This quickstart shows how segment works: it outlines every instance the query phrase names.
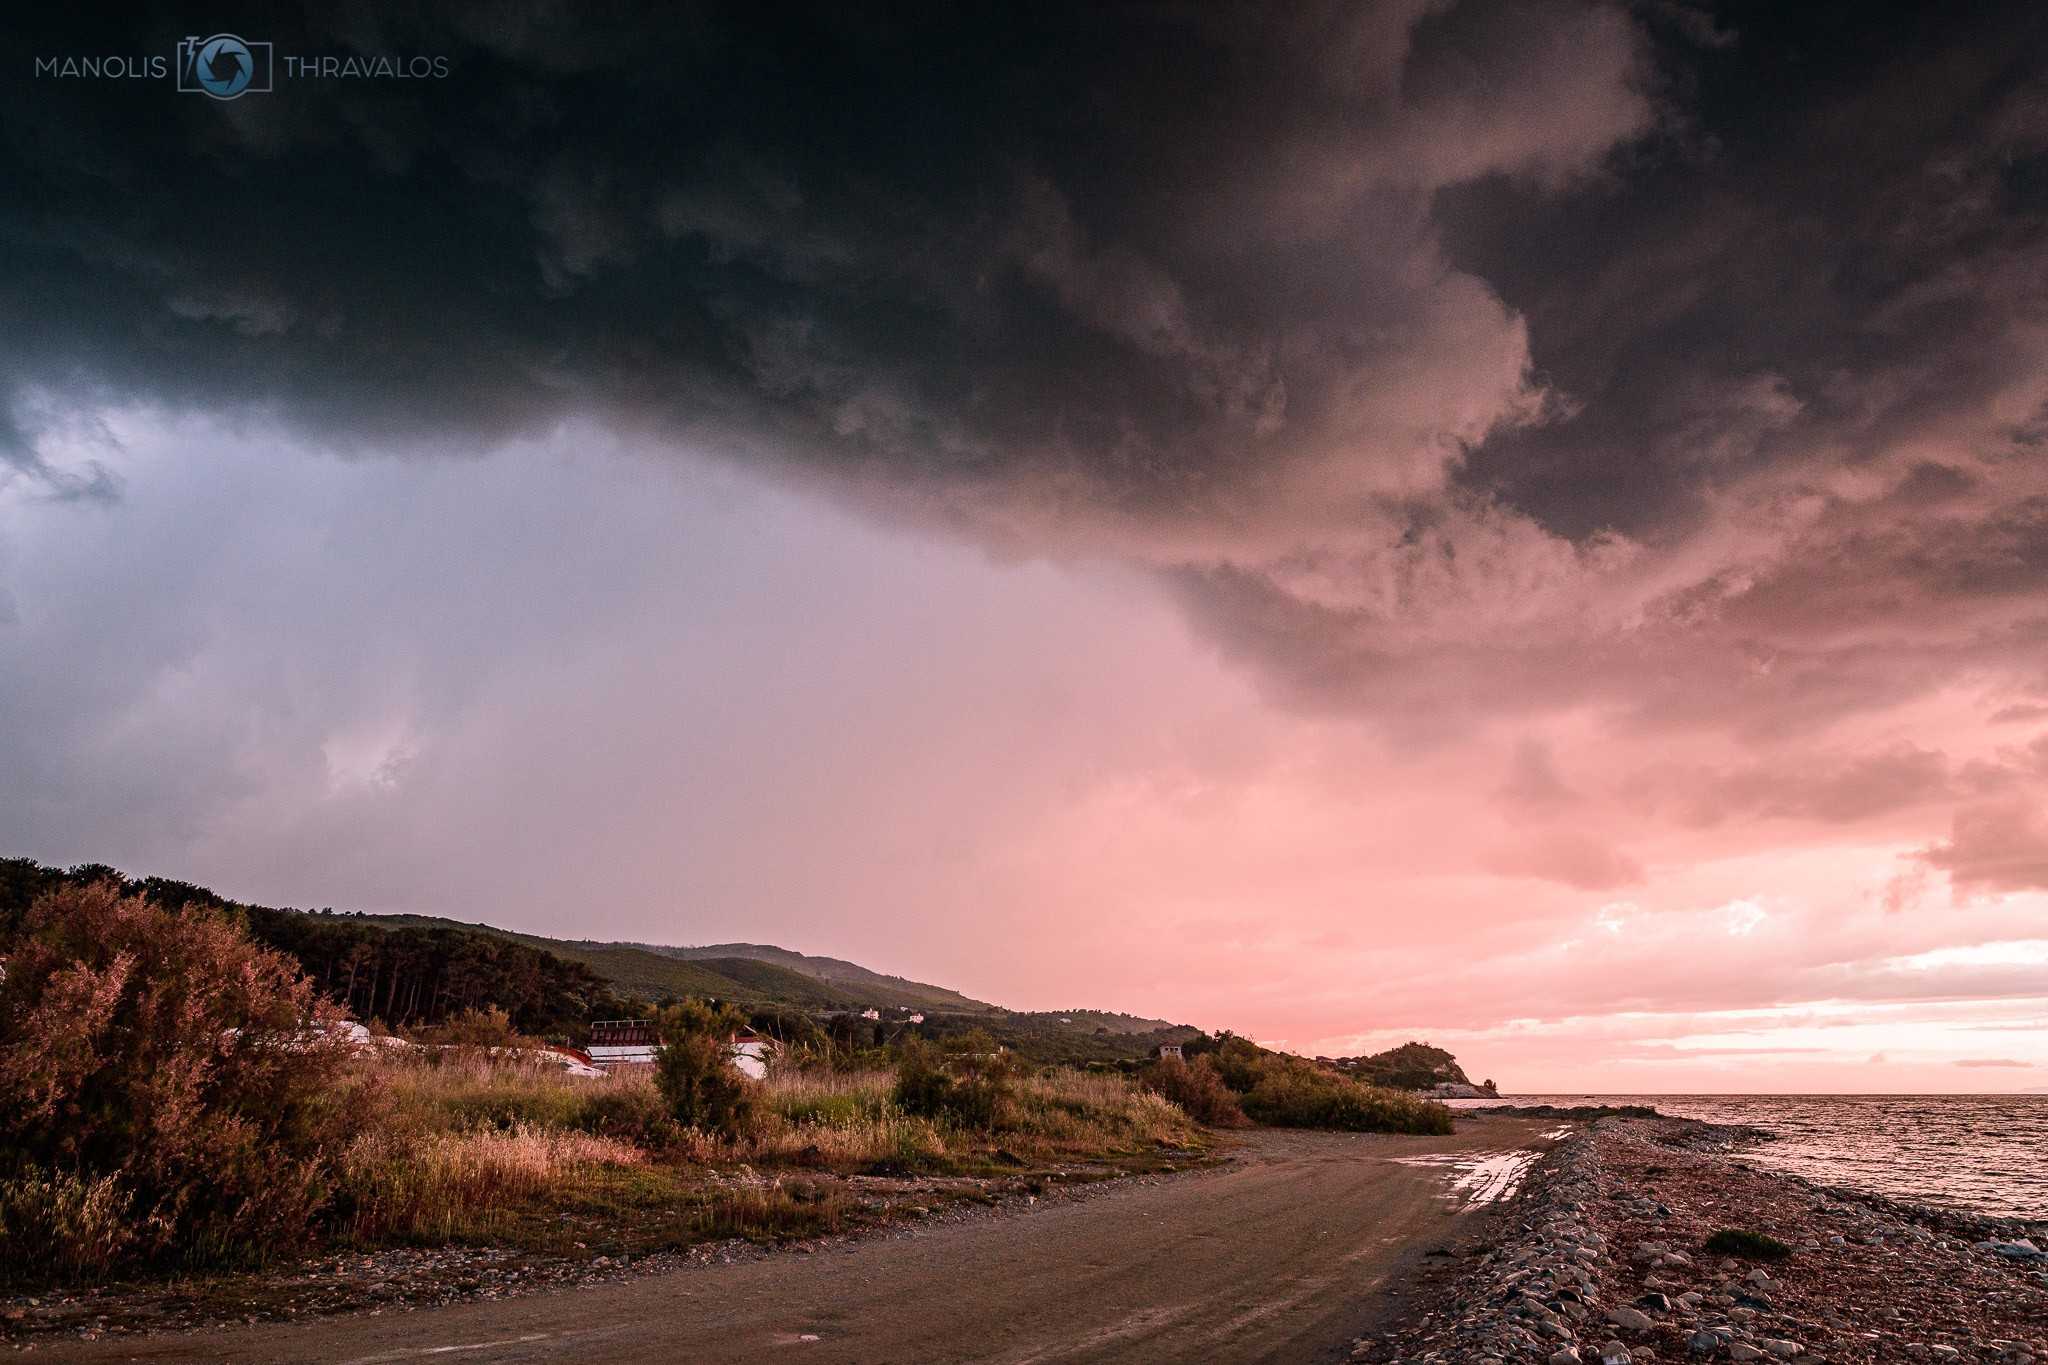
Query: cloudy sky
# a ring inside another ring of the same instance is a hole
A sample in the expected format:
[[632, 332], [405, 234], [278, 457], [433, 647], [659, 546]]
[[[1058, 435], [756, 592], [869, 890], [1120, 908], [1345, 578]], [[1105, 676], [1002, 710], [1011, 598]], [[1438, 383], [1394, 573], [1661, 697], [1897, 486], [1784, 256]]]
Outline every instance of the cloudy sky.
[[[9, 16], [0, 89], [0, 852], [175, 875], [266, 903], [440, 913], [537, 931], [688, 943], [746, 939], [841, 955], [1020, 1007], [1122, 1007], [1335, 1054], [1423, 1036], [1516, 1090], [2013, 1090], [2048, 1086], [2048, 21], [2037, 7], [1535, 3], [944, 7], [912, 23], [834, 6], [756, 14], [683, 8], [629, 27], [548, 2], [383, 19], [259, 11], [236, 31], [276, 45], [277, 88], [222, 103], [158, 79], [34, 76], [37, 57], [171, 55], [182, 28], [60, 10]], [[284, 55], [445, 57], [444, 79], [286, 78]]]

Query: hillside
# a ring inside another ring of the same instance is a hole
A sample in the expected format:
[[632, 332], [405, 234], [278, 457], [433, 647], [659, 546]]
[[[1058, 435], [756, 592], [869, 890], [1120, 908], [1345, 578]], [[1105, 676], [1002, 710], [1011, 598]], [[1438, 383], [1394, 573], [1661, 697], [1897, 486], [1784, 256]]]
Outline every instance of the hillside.
[[1005, 1012], [945, 988], [877, 972], [852, 962], [753, 943], [689, 947], [558, 939], [431, 915], [310, 912], [237, 902], [207, 888], [164, 878], [135, 879], [102, 864], [61, 869], [22, 858], [0, 860], [0, 931], [4, 931], [38, 893], [60, 884], [113, 878], [166, 904], [221, 907], [241, 914], [254, 937], [299, 959], [308, 975], [361, 1018], [380, 1018], [394, 1027], [436, 1023], [465, 1008], [496, 1004], [511, 1013], [519, 1027], [541, 1034], [579, 1033], [593, 1015], [627, 1013], [660, 999], [713, 995], [752, 1008], [782, 1008], [814, 1013], [910, 1009], [997, 1019]]
[[954, 1008], [983, 1013], [995, 1009], [949, 990], [879, 973], [839, 959], [819, 958], [766, 945], [722, 945], [717, 948], [679, 948], [641, 943], [559, 939], [476, 923], [419, 915], [352, 914], [345, 917], [353, 923], [397, 929], [449, 929], [507, 940], [544, 951], [560, 959], [585, 966], [625, 995], [644, 1001], [707, 995], [751, 1006], [779, 1006], [810, 1011], [857, 1010], [871, 1007]]
[[504, 1009], [519, 1030], [536, 1035], [581, 1038], [591, 1019], [616, 1015], [636, 1008], [593, 968], [515, 939], [442, 920], [372, 921], [360, 916], [281, 909], [231, 901], [206, 888], [165, 878], [129, 879], [115, 869], [95, 864], [65, 869], [45, 867], [28, 859], [0, 859], [0, 943], [38, 895], [65, 885], [113, 880], [159, 904], [179, 909], [197, 905], [238, 915], [251, 938], [294, 958], [318, 988], [362, 1020], [381, 1020], [395, 1028], [438, 1024], [466, 1009]]
[[994, 1006], [949, 989], [877, 972], [843, 959], [805, 954], [771, 945], [732, 943], [687, 947], [635, 943], [625, 945], [680, 959], [699, 961], [710, 959], [750, 959], [779, 966], [815, 979], [843, 987], [872, 1000], [919, 1009], [971, 1012], [996, 1010]]
[[1440, 1085], [1474, 1085], [1452, 1054], [1442, 1049], [1418, 1042], [1409, 1042], [1384, 1052], [1360, 1057], [1320, 1059], [1336, 1069], [1373, 1084], [1406, 1090], [1425, 1090]]
[[816, 1010], [904, 1007], [924, 1010], [993, 1011], [997, 1008], [948, 989], [877, 972], [845, 960], [809, 955], [771, 945], [727, 944], [702, 947], [681, 947], [634, 942], [560, 939], [427, 916], [366, 914], [352, 917], [365, 923], [412, 927], [440, 926], [502, 937], [547, 951], [567, 961], [582, 963], [629, 994], [650, 1000], [691, 995], [715, 996], [740, 1002]]
[[[1070, 1009], [1038, 1012], [1023, 1017], [1080, 1029], [1093, 1033], [1113, 1035], [1150, 1035], [1190, 1028], [1166, 1020], [1149, 1018], [1116, 1012], [1087, 1009]], [[1180, 1041], [1175, 1038], [1162, 1041]]]
[[650, 1001], [669, 997], [712, 996], [750, 1005], [775, 1005], [819, 1011], [865, 1008], [878, 1002], [810, 976], [768, 963], [736, 956], [685, 961], [635, 945], [556, 940], [534, 935], [519, 934], [512, 937], [569, 961], [582, 963], [630, 996]]
[[[875, 971], [856, 963], [762, 944], [732, 943], [685, 947], [627, 942], [559, 939], [429, 915], [311, 912], [234, 902], [200, 886], [158, 878], [132, 880], [110, 867], [48, 868], [27, 859], [0, 859], [0, 936], [42, 889], [111, 876], [165, 904], [220, 906], [242, 916], [254, 938], [295, 957], [316, 985], [361, 1018], [404, 1029], [440, 1023], [465, 1009], [493, 1006], [507, 1010], [518, 1028], [537, 1035], [582, 1038], [593, 1018], [632, 1014], [657, 1001], [695, 996], [727, 999], [752, 1010], [841, 1016], [837, 1026], [873, 1043], [900, 1036], [912, 1010], [926, 1015], [916, 1031], [939, 1039], [981, 1028], [1025, 1058], [1041, 1062], [1124, 1064], [1144, 1060], [1163, 1044], [1186, 1044], [1205, 1036], [1196, 1027], [1100, 1009], [1012, 1012], [943, 987]], [[1416, 1042], [1371, 1057], [1324, 1059], [1329, 1066], [1383, 1085], [1416, 1090], [1468, 1079], [1451, 1054]], [[871, 1025], [857, 1016], [870, 1008], [886, 1016]]]
[[1096, 1012], [1078, 1011], [1062, 1013], [1032, 1013], [1000, 1012], [991, 1016], [940, 1014], [931, 1016], [924, 1031], [933, 1036], [943, 1037], [974, 1028], [983, 1029], [1012, 1050], [1035, 1061], [1078, 1065], [1143, 1061], [1164, 1043], [1184, 1044], [1205, 1036], [1197, 1027], [1153, 1021], [1157, 1028], [1135, 1029], [1112, 1029], [1092, 1021]]

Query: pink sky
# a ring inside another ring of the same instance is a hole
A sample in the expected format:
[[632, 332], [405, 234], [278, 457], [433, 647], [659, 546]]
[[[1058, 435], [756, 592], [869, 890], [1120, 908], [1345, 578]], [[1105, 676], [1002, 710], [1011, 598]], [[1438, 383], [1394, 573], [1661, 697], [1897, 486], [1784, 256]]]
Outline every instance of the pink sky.
[[[1016, 1007], [1114, 1007], [1339, 1055], [1425, 1038], [1514, 1091], [2018, 1090], [2048, 1088], [2048, 102], [2042, 26], [1999, 16], [1752, 6], [1738, 26], [1698, 4], [1394, 2], [938, 10], [924, 25], [773, 25], [678, 10], [640, 23], [544, 6], [520, 26], [451, 15], [280, 15], [279, 51], [446, 47], [461, 59], [447, 86], [144, 103], [71, 82], [8, 92], [0, 164], [31, 187], [0, 214], [0, 852], [179, 876], [266, 903], [437, 913], [557, 934], [694, 943], [746, 938], [844, 957]], [[119, 27], [44, 36], [51, 50], [136, 51]], [[223, 203], [261, 216], [257, 245], [218, 230]], [[34, 23], [114, 25], [94, 12], [52, 11]]]
[[[1000, 561], [954, 538], [890, 529], [698, 464], [646, 459], [589, 430], [452, 466], [273, 458], [274, 434], [230, 434], [133, 413], [111, 419], [127, 493], [116, 508], [14, 506], [6, 521], [18, 631], [38, 656], [8, 666], [49, 680], [43, 751], [61, 775], [15, 823], [13, 845], [56, 862], [100, 857], [272, 902], [435, 912], [553, 933], [680, 942], [756, 940], [833, 954], [1021, 1008], [1107, 1007], [1234, 1029], [1299, 1050], [1346, 1055], [1421, 1036], [1516, 1090], [2006, 1090], [2048, 1084], [2048, 900], [2025, 884], [2033, 831], [2000, 815], [2040, 780], [2029, 694], [1994, 676], [1965, 677], [1826, 724], [1779, 729], [1661, 724], [1614, 703], [1491, 714], [1451, 695], [1405, 724], [1423, 679], [1387, 714], [1319, 714], [1286, 704], [1199, 634], [1157, 580], [1107, 561]], [[163, 563], [146, 612], [101, 629], [137, 554]]]

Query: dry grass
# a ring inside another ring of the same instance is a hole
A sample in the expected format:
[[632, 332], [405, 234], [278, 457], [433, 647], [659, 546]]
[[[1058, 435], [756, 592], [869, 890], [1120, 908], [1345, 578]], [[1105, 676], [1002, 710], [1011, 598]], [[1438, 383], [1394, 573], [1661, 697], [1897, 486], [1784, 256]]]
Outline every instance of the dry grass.
[[[576, 1128], [593, 1086], [616, 1085], [626, 1078], [608, 1078], [603, 1082], [569, 1076], [557, 1067], [469, 1048], [390, 1053], [365, 1059], [362, 1065], [376, 1075], [377, 1089], [391, 1107], [390, 1122], [403, 1129], [416, 1132], [456, 1131], [482, 1126], [509, 1128], [518, 1125]], [[633, 1078], [650, 1091], [645, 1078]]]
[[62, 1170], [45, 1174], [32, 1172], [0, 1182], [0, 1280], [15, 1278], [16, 1273], [39, 1262], [67, 1278], [100, 1278], [118, 1265], [132, 1239], [131, 1199], [112, 1174], [89, 1180]]
[[740, 1237], [758, 1241], [829, 1234], [840, 1230], [845, 1222], [846, 1200], [841, 1191], [818, 1183], [778, 1184], [769, 1187], [717, 1194], [698, 1212], [693, 1227], [702, 1236], [715, 1239]]
[[727, 1147], [731, 1157], [755, 1164], [794, 1165], [840, 1170], [879, 1168], [934, 1169], [946, 1164], [954, 1152], [944, 1131], [930, 1120], [905, 1115], [892, 1103], [893, 1072], [869, 1070], [854, 1073], [797, 1072], [772, 1075], [762, 1086], [764, 1106], [752, 1133]]
[[772, 1077], [764, 1086], [765, 1116], [752, 1135], [732, 1145], [732, 1156], [760, 1165], [800, 1165], [839, 1169], [948, 1170], [970, 1165], [999, 1150], [1007, 1157], [1046, 1158], [1097, 1156], [1193, 1144], [1198, 1137], [1185, 1112], [1120, 1076], [1055, 1069], [1015, 1079], [997, 1102], [993, 1124], [985, 1130], [904, 1114], [891, 1099], [896, 1077], [891, 1072], [801, 1073]]
[[341, 1231], [353, 1241], [439, 1241], [487, 1235], [499, 1214], [520, 1203], [562, 1195], [594, 1167], [640, 1165], [647, 1155], [631, 1143], [568, 1130], [521, 1126], [508, 1130], [485, 1129], [459, 1133], [404, 1134], [385, 1130], [358, 1139], [344, 1155], [341, 1176], [350, 1212]]
[[1122, 1076], [1058, 1069], [1021, 1079], [998, 1108], [998, 1127], [1010, 1150], [1033, 1155], [1084, 1155], [1162, 1147], [1185, 1147], [1197, 1141], [1193, 1125], [1183, 1111], [1156, 1093], [1138, 1087]]
[[[454, 1052], [378, 1055], [359, 1062], [358, 1089], [379, 1097], [380, 1111], [340, 1162], [338, 1234], [352, 1243], [529, 1240], [560, 1230], [553, 1210], [577, 1209], [601, 1218], [607, 1208], [637, 1219], [665, 1207], [691, 1237], [809, 1236], [839, 1229], [848, 1215], [834, 1173], [968, 1173], [1027, 1162], [1136, 1155], [1195, 1143], [1197, 1132], [1181, 1109], [1119, 1076], [1059, 1070], [1021, 1077], [1006, 1085], [992, 1127], [968, 1129], [904, 1113], [894, 1100], [895, 1074], [883, 1071], [778, 1073], [755, 1087], [753, 1120], [740, 1136], [722, 1137], [679, 1127], [664, 1116], [652, 1079], [640, 1074], [589, 1080], [503, 1056]], [[706, 1169], [741, 1168], [814, 1174], [731, 1191]]]
[[[331, 1018], [291, 960], [252, 945], [228, 916], [165, 911], [106, 883], [37, 900], [10, 943], [0, 1031], [30, 1044], [0, 1049], [0, 1279], [26, 1268], [73, 1279], [103, 1275], [125, 1264], [219, 1264], [303, 1249], [326, 1237], [351, 1242], [480, 1240], [579, 1247], [578, 1234], [629, 1223], [648, 1239], [710, 1235], [774, 1236], [839, 1227], [844, 1173], [983, 1174], [1041, 1158], [1107, 1158], [1188, 1143], [1194, 1131], [1180, 1110], [1116, 1077], [1059, 1072], [1021, 1078], [989, 1039], [901, 1048], [896, 1071], [800, 1072], [745, 1082], [725, 1066], [722, 1012], [686, 1004], [663, 1015], [671, 1039], [659, 1074], [575, 1079], [544, 1058], [509, 1053], [510, 1021], [501, 1013], [470, 1014], [444, 1031], [448, 1047], [352, 1052], [306, 1039], [305, 1021]], [[731, 1168], [807, 1174], [787, 1185]]]
[[874, 1069], [848, 1072], [814, 1071], [784, 1071], [773, 1074], [761, 1085], [765, 1106], [791, 1122], [849, 1122], [885, 1116], [892, 1108], [891, 1096], [896, 1077], [891, 1070]]

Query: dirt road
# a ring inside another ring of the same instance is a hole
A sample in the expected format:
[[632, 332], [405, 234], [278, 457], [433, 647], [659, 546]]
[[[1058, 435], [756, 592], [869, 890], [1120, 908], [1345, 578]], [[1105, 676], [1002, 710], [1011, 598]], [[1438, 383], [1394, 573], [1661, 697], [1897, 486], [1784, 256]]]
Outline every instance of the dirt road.
[[1462, 1121], [1455, 1138], [1423, 1138], [1267, 1131], [1249, 1135], [1233, 1165], [1014, 1216], [870, 1239], [830, 1253], [699, 1268], [593, 1289], [379, 1316], [357, 1316], [170, 1336], [44, 1344], [43, 1359], [108, 1361], [345, 1362], [349, 1365], [399, 1365], [403, 1362], [800, 1362], [804, 1365], [879, 1362], [1292, 1362], [1336, 1360], [1388, 1310], [1376, 1287], [1479, 1215], [1521, 1153], [1547, 1145], [1548, 1121], [1494, 1118]]

